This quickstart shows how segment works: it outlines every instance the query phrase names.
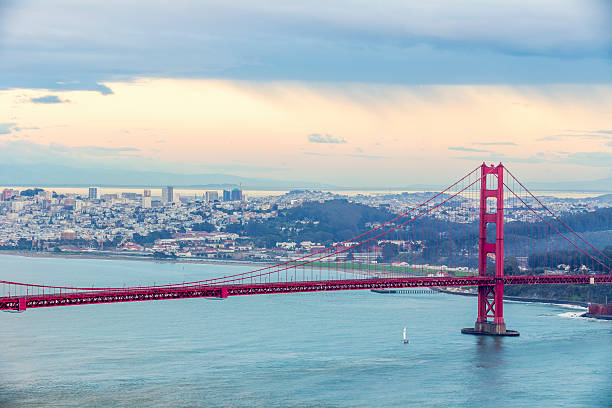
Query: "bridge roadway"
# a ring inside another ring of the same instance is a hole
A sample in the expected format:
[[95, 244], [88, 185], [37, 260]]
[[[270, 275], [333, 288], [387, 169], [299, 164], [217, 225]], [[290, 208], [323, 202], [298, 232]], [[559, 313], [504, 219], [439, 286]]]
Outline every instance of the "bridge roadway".
[[[495, 277], [425, 277], [381, 278], [342, 280], [285, 282], [276, 282], [252, 284], [238, 284], [177, 286], [128, 288], [87, 291], [78, 291], [36, 295], [0, 297], [0, 310], [22, 311], [28, 308], [50, 307], [85, 304], [92, 304], [173, 299], [208, 297], [225, 298], [230, 296], [285, 293], [393, 288], [448, 287], [491, 285], [495, 284]], [[612, 275], [526, 275], [522, 276], [505, 276], [503, 280], [505, 285], [526, 284], [575, 284], [612, 283]]]

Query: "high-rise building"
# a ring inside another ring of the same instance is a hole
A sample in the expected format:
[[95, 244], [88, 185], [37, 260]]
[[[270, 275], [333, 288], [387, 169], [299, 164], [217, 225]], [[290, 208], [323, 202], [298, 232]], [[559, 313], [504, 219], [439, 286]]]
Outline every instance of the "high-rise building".
[[231, 191], [229, 190], [223, 190], [223, 200], [224, 202], [229, 201], [231, 201]]
[[174, 189], [172, 186], [168, 186], [167, 189], [167, 193], [168, 201], [171, 202], [175, 202], [175, 194]]
[[151, 208], [152, 204], [151, 196], [149, 196], [143, 195], [142, 199], [141, 200], [141, 207], [144, 208]]
[[166, 188], [162, 189], [162, 203], [165, 204], [174, 202], [175, 195], [174, 194], [174, 190], [173, 186], [167, 186]]
[[13, 190], [9, 189], [4, 189], [1, 195], [1, 199], [2, 201], [6, 201], [10, 200], [13, 195]]
[[206, 191], [205, 195], [205, 199], [208, 203], [209, 202], [219, 201], [219, 196], [218, 191]]
[[141, 201], [141, 207], [144, 208], [151, 208], [152, 204], [151, 191], [150, 189], [144, 189]]
[[123, 192], [122, 194], [121, 192], [121, 197], [128, 200], [140, 200], [142, 196], [143, 195], [133, 192]]
[[231, 201], [242, 201], [242, 190], [238, 188], [234, 188], [231, 192]]
[[97, 187], [89, 187], [89, 191], [88, 196], [89, 199], [97, 199], [98, 197], [98, 191]]

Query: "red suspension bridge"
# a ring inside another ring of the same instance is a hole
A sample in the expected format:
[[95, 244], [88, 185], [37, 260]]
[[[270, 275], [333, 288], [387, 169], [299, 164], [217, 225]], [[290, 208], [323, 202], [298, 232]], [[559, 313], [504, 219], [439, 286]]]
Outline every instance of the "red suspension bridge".
[[463, 329], [463, 333], [505, 335], [519, 335], [515, 331], [507, 330], [503, 315], [504, 285], [579, 284], [612, 283], [612, 259], [588, 241], [533, 194], [501, 164], [489, 166], [483, 163], [441, 192], [423, 194], [422, 202], [414, 203], [395, 217], [383, 223], [372, 224], [368, 231], [322, 250], [309, 252], [300, 257], [237, 274], [198, 281], [161, 285], [102, 288], [98, 287], [57, 286], [7, 281], [0, 281], [0, 310], [24, 311], [29, 308], [170, 299], [286, 293], [393, 288], [454, 287], [478, 287], [477, 319], [474, 328]]

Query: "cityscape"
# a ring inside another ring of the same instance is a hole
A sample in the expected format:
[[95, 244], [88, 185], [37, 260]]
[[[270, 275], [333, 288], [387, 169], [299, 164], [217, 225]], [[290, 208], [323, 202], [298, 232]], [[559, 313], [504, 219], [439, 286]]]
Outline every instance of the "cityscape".
[[[171, 185], [157, 190], [143, 189], [141, 193], [129, 192], [99, 195], [97, 187], [89, 187], [87, 197], [76, 194], [58, 194], [51, 188], [33, 188], [21, 190], [7, 188], [2, 191], [0, 205], [0, 248], [7, 250], [34, 250], [38, 252], [61, 252], [89, 254], [158, 256], [206, 260], [262, 261], [266, 262], [285, 261], [298, 256], [334, 246], [339, 242], [283, 241], [272, 242], [269, 247], [257, 246], [255, 239], [243, 232], [235, 233], [251, 222], [263, 222], [277, 217], [279, 212], [311, 202], [323, 203], [332, 200], [344, 200], [375, 208], [383, 208], [391, 214], [401, 214], [420, 202], [428, 193], [372, 194], [360, 194], [349, 196], [341, 193], [301, 190], [286, 192], [282, 194], [247, 198], [239, 187], [223, 190], [203, 191], [198, 195], [183, 195]], [[567, 215], [612, 207], [610, 194], [576, 199], [550, 197], [542, 198], [553, 211]], [[468, 211], [464, 208], [456, 208], [449, 213], [433, 215], [442, 220], [463, 216], [462, 222], [471, 223], [476, 219], [465, 215]], [[525, 211], [508, 209], [506, 213], [506, 223], [525, 218]], [[313, 222], [317, 220], [302, 219], [302, 223]], [[400, 244], [406, 246], [415, 243], [407, 241]], [[369, 261], [376, 263], [376, 256]]]

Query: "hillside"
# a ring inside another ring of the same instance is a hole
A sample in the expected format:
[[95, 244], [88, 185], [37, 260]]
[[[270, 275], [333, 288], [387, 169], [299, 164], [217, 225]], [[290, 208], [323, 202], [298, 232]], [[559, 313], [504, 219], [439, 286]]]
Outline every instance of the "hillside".
[[297, 207], [281, 211], [277, 217], [263, 222], [251, 222], [245, 225], [233, 224], [227, 226], [225, 231], [237, 232], [250, 237], [256, 242], [272, 248], [276, 243], [290, 240], [298, 242], [303, 241], [311, 241], [326, 244], [345, 240], [368, 230], [365, 223], [372, 222], [384, 222], [395, 217], [391, 212], [340, 199], [322, 202], [309, 202]]

